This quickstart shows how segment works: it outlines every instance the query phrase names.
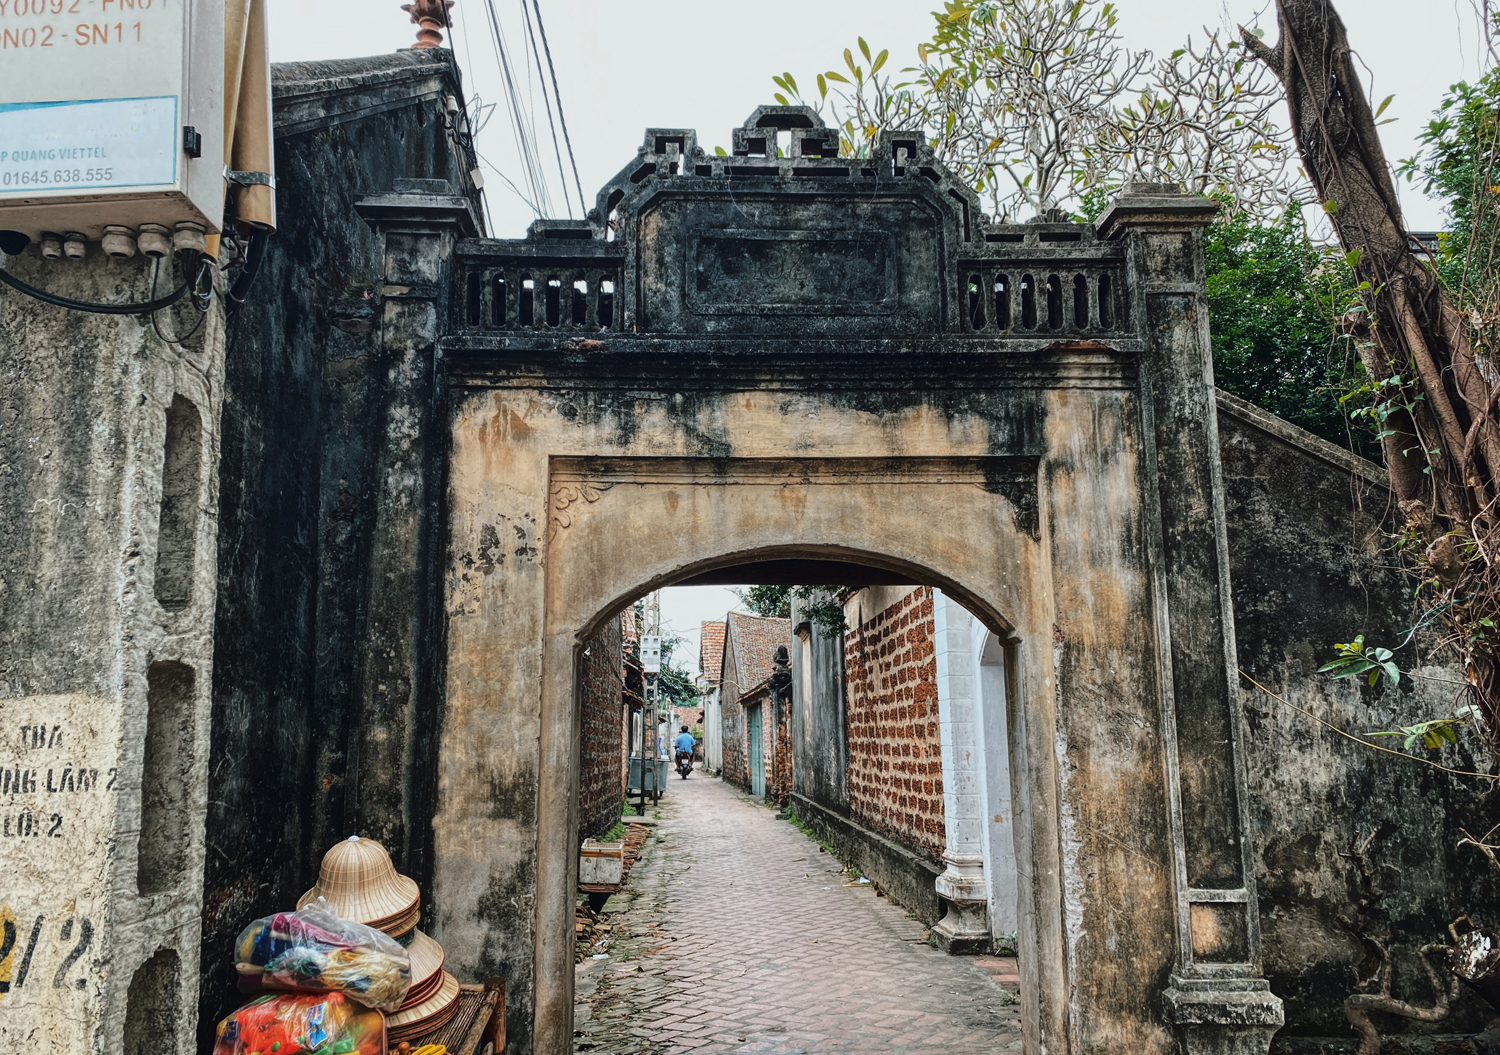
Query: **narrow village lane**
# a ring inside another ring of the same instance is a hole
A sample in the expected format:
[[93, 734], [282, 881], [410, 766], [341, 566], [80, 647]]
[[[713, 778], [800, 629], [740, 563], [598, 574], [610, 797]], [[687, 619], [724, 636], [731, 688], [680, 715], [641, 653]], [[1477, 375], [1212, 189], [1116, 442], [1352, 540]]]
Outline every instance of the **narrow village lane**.
[[998, 986], [974, 958], [950, 957], [924, 944], [925, 928], [865, 885], [852, 884], [831, 855], [783, 820], [717, 779], [695, 772], [687, 782], [673, 779], [648, 851], [632, 872], [627, 891], [605, 908], [609, 955], [580, 964], [575, 1022], [576, 1050], [614, 1054], [683, 1052], [788, 1055], [795, 1053], [858, 1052], [862, 1055], [989, 1055], [1021, 1051], [1016, 995]]

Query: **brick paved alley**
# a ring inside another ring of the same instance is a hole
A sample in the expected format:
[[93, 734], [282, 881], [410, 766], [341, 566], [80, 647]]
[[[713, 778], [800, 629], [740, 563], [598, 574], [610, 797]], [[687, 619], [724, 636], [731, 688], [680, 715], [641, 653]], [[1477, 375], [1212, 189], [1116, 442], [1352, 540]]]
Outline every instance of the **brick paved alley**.
[[994, 958], [950, 957], [925, 944], [925, 928], [865, 885], [852, 884], [835, 860], [787, 822], [717, 779], [696, 772], [688, 781], [673, 781], [660, 809], [661, 819], [626, 887], [605, 909], [607, 958], [585, 958], [579, 968], [574, 1040], [578, 1050], [613, 1054], [682, 1052], [792, 1055], [796, 1053], [857, 1052], [861, 1055], [989, 1055], [1021, 1051], [1016, 995], [992, 980], [1007, 964]]

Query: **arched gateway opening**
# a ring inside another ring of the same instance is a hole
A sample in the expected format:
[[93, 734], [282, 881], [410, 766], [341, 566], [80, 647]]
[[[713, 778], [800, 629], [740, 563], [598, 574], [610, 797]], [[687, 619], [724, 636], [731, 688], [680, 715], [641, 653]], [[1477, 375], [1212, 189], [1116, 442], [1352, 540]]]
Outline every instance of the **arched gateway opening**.
[[[558, 617], [579, 629], [547, 635], [562, 655], [546, 654], [542, 710], [544, 752], [549, 725], [564, 742], [569, 769], [544, 776], [539, 829], [556, 833], [556, 878], [538, 870], [539, 913], [559, 913], [567, 926], [555, 929], [555, 946], [539, 931], [538, 969], [544, 956], [561, 958], [571, 977], [575, 878], [569, 869], [576, 867], [578, 728], [583, 647], [602, 623], [648, 589], [697, 578], [713, 570], [771, 561], [818, 561], [823, 582], [865, 583], [891, 572], [895, 581], [930, 584], [981, 617], [990, 635], [1006, 643], [1021, 693], [1040, 709], [1034, 719], [1017, 723], [1016, 732], [1053, 729], [1051, 642], [1032, 596], [1045, 587], [1035, 580], [1037, 540], [1016, 530], [1009, 503], [984, 491], [976, 479], [902, 478], [861, 482], [848, 465], [844, 473], [819, 480], [809, 466], [800, 479], [784, 474], [756, 485], [733, 476], [664, 483], [618, 480], [567, 530], [579, 537], [556, 543], [559, 565], [548, 573], [580, 587], [558, 605]], [[1056, 756], [1049, 742], [1010, 746], [1005, 767], [1016, 766], [1021, 825], [1011, 833], [1025, 867], [1016, 884], [1023, 910], [1013, 925], [1022, 972], [1022, 1017], [1038, 1034], [1043, 1017], [1058, 1018], [1064, 956], [1053, 910], [1032, 912], [1031, 905], [1060, 903], [1057, 825], [1030, 819], [1056, 817]], [[667, 523], [683, 513], [757, 523], [748, 548], [692, 560], [695, 541], [709, 548], [724, 544], [721, 532], [662, 534]], [[602, 558], [619, 568], [619, 576], [580, 576], [570, 561]], [[617, 511], [608, 504], [641, 509], [644, 515], [611, 540]], [[644, 540], [670, 537], [655, 562], [642, 553], [629, 560], [628, 551], [657, 548]], [[657, 573], [612, 596], [607, 592], [637, 571]], [[571, 1025], [572, 990], [558, 993], [559, 1009]], [[756, 487], [773, 487], [791, 502], [754, 493]], [[936, 558], [944, 552], [961, 559], [957, 565]], [[700, 509], [683, 510], [689, 492]], [[783, 540], [780, 545], [753, 545], [771, 537]], [[923, 508], [943, 510], [944, 516], [921, 515]], [[944, 750], [952, 750], [951, 733], [944, 732]], [[567, 695], [553, 697], [551, 686], [563, 687]], [[671, 568], [674, 551], [684, 563]], [[1023, 620], [999, 612], [1027, 613]], [[974, 494], [946, 494], [950, 487]], [[926, 563], [911, 557], [929, 553]]]
[[[1281, 1010], [1262, 978], [1246, 802], [1199, 237], [1214, 205], [1158, 185], [1133, 187], [1094, 225], [993, 225], [917, 136], [886, 135], [872, 157], [839, 157], [837, 135], [805, 107], [761, 107], [733, 134], [733, 155], [710, 157], [689, 130], [653, 130], [585, 222], [538, 221], [524, 241], [462, 240], [443, 198], [392, 195], [365, 205], [387, 242], [387, 291], [386, 328], [431, 324], [418, 305], [406, 323], [397, 299], [452, 255], [451, 327], [440, 343], [449, 427], [443, 711], [436, 739], [432, 882], [437, 934], [461, 975], [506, 974], [512, 1050], [562, 1055], [571, 1049], [579, 647], [599, 625], [644, 590], [747, 560], [845, 560], [936, 585], [980, 617], [968, 632], [981, 693], [1004, 685], [1018, 870], [1015, 897], [1027, 1052], [1264, 1052]], [[525, 287], [554, 281], [584, 291], [565, 312], [528, 311]], [[1066, 312], [1028, 290], [1073, 289]]]
[[[989, 642], [995, 670], [1015, 668], [1010, 627], [995, 635], [926, 570], [865, 554], [819, 549], [814, 556], [734, 554], [649, 591], [587, 635], [578, 660], [578, 836], [610, 832], [620, 817], [620, 751], [628, 742], [633, 781], [644, 729], [660, 727], [648, 750], [671, 764], [675, 734], [715, 721], [722, 737], [687, 780], [668, 775], [663, 796], [625, 802], [624, 821], [646, 845], [623, 896], [583, 911], [573, 1025], [577, 1051], [632, 1051], [646, 1029], [657, 1043], [707, 1044], [711, 1051], [769, 1044], [818, 1052], [832, 1041], [861, 1052], [923, 1047], [924, 1039], [961, 1037], [966, 1050], [1021, 1051], [1019, 996], [1029, 1006], [1033, 994], [1016, 972], [1017, 870], [1012, 835], [1010, 761], [1029, 752], [1005, 741], [1007, 695], [1002, 684], [982, 699], [975, 687], [976, 642]], [[657, 634], [701, 662], [709, 694], [696, 700], [676, 690], [653, 705], [649, 687], [624, 695], [599, 668], [639, 634]], [[785, 597], [764, 587], [811, 583], [818, 589]], [[613, 766], [613, 809], [602, 810], [603, 780]], [[1015, 833], [1029, 866], [1030, 830]], [[679, 1008], [667, 1031], [656, 1008]], [[987, 812], [991, 777], [1005, 782]], [[998, 904], [987, 889], [990, 876], [1000, 880]], [[991, 841], [978, 825], [987, 817], [996, 828]], [[982, 726], [997, 716], [998, 726], [987, 741]], [[761, 591], [724, 588], [754, 582]]]

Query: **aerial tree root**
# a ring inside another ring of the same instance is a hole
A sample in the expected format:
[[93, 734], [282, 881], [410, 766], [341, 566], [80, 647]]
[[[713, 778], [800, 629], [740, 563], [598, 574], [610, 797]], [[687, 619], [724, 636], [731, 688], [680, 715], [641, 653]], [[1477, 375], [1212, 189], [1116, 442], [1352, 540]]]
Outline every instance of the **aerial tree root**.
[[1459, 979], [1450, 973], [1446, 987], [1428, 957], [1433, 952], [1451, 954], [1453, 950], [1447, 944], [1433, 943], [1422, 947], [1418, 954], [1434, 990], [1435, 1001], [1432, 1007], [1425, 1008], [1390, 997], [1392, 974], [1388, 953], [1383, 946], [1372, 941], [1385, 959], [1381, 969], [1380, 993], [1356, 993], [1347, 998], [1344, 1005], [1346, 1015], [1360, 1037], [1357, 1055], [1379, 1055], [1382, 1045], [1380, 1036], [1369, 1016], [1371, 1012], [1384, 1012], [1423, 1022], [1438, 1022], [1447, 1016], [1458, 993]]

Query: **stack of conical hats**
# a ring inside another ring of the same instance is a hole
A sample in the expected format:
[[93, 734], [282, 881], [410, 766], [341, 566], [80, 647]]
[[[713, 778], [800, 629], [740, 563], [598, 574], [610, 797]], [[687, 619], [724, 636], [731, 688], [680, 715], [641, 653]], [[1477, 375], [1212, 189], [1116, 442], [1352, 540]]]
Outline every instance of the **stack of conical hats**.
[[299, 899], [299, 906], [317, 903], [320, 898], [339, 916], [379, 929], [406, 947], [411, 961], [411, 986], [399, 1010], [385, 1017], [390, 1045], [437, 1030], [455, 1015], [458, 1008], [459, 983], [451, 973], [443, 970], [444, 954], [440, 944], [416, 928], [420, 915], [420, 893], [415, 881], [398, 873], [381, 843], [356, 836], [335, 845], [323, 858], [318, 883]]

